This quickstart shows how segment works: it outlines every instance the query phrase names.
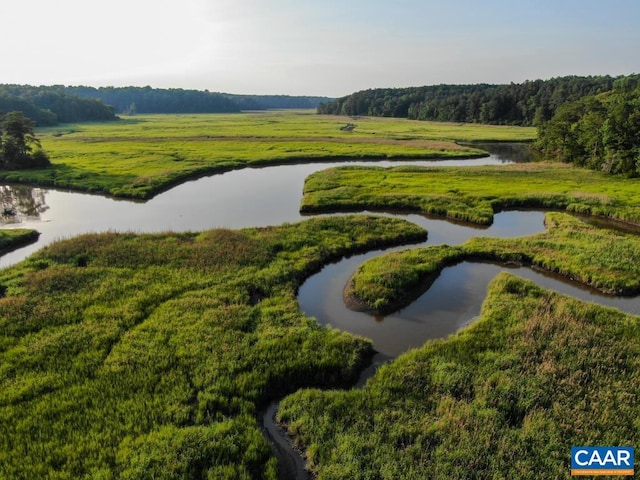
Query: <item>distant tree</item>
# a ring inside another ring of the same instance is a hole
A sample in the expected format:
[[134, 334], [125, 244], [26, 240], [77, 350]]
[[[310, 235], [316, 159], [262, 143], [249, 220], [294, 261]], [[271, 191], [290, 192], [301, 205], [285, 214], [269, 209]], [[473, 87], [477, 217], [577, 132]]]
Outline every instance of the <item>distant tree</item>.
[[546, 80], [527, 81], [521, 84], [495, 85], [486, 84], [464, 85], [438, 85], [392, 89], [372, 89], [358, 92], [319, 105], [317, 111], [322, 114], [385, 116], [403, 117], [420, 120], [521, 125], [526, 126], [539, 125], [549, 120], [562, 104], [579, 100], [583, 97], [596, 95], [611, 90], [615, 79], [609, 76], [589, 77], [568, 76]]
[[31, 168], [42, 167], [50, 165], [49, 159], [45, 152], [41, 149], [41, 145], [34, 132], [34, 122], [20, 111], [14, 111], [6, 114], [2, 120], [0, 130], [0, 160], [4, 168]]
[[601, 128], [605, 162], [603, 169], [612, 173], [620, 173], [630, 176], [637, 176], [640, 172], [640, 88], [633, 91], [621, 90], [612, 95], [608, 107], [607, 116]]
[[612, 90], [593, 96], [585, 97], [577, 101], [563, 104], [549, 121], [538, 125], [538, 140], [537, 145], [544, 154], [562, 161], [601, 170], [608, 173], [636, 176], [640, 176], [640, 77], [627, 77], [616, 81]]
[[551, 121], [541, 124], [538, 128], [539, 135], [538, 146], [548, 157], [552, 157], [557, 160], [569, 163], [581, 158], [585, 156], [585, 152], [577, 138], [577, 125], [584, 112], [583, 103], [570, 103], [560, 106]]
[[117, 120], [113, 108], [94, 98], [83, 98], [70, 92], [65, 86], [39, 86], [0, 84], [0, 110], [5, 112], [20, 111], [35, 122], [38, 126], [52, 125], [68, 122], [101, 121]]

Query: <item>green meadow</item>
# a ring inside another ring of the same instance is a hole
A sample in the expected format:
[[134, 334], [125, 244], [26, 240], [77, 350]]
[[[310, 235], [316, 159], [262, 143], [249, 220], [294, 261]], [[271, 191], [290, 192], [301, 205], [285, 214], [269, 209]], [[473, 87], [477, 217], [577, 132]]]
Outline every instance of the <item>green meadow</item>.
[[226, 479], [275, 478], [276, 462], [258, 427], [256, 412], [269, 401], [304, 386], [335, 386], [351, 384], [372, 352], [370, 341], [324, 327], [301, 314], [294, 294], [303, 279], [329, 261], [360, 250], [425, 238], [423, 229], [402, 220], [358, 216], [311, 219], [302, 223], [259, 229], [215, 230], [198, 233], [137, 234], [123, 233], [89, 234], [49, 245], [19, 265], [0, 271], [0, 412], [0, 478], [21, 479], [49, 478], [152, 479], [195, 478]]
[[610, 294], [627, 295], [640, 294], [640, 236], [609, 229], [598, 228], [564, 213], [550, 212], [545, 216], [546, 232], [526, 237], [502, 239], [476, 237], [459, 246], [441, 245], [408, 249], [379, 256], [369, 260], [360, 266], [350, 279], [345, 295], [356, 305], [366, 310], [385, 312], [401, 307], [413, 299], [415, 294], [428, 287], [429, 283], [443, 268], [466, 260], [524, 264], [552, 272]]
[[301, 211], [322, 212], [371, 209], [386, 210], [406, 210], [447, 217], [452, 219], [482, 224], [492, 224], [494, 212], [509, 208], [534, 208], [557, 209], [597, 216], [603, 216], [640, 224], [640, 180], [605, 174], [564, 164], [538, 162], [530, 163], [468, 168], [458, 167], [398, 167], [392, 168], [347, 166], [328, 169], [310, 175], [305, 182]]
[[381, 367], [362, 389], [342, 391], [301, 390], [281, 401], [278, 416], [306, 451], [310, 468], [320, 480], [353, 479], [570, 479], [570, 447], [576, 445], [637, 445], [640, 434], [638, 399], [640, 395], [640, 317], [561, 296], [504, 272], [492, 282], [479, 319], [449, 339], [429, 342]]
[[[251, 166], [319, 160], [478, 157], [486, 153], [472, 147], [457, 145], [457, 141], [483, 141], [496, 140], [531, 141], [537, 136], [533, 128], [434, 123], [385, 118], [350, 118], [320, 115], [310, 111], [271, 111], [235, 114], [171, 115], [145, 115], [126, 117], [117, 122], [72, 124], [39, 129], [38, 134], [44, 150], [50, 155], [53, 166], [47, 169], [0, 172], [0, 180], [18, 182], [95, 192], [117, 196], [143, 199], [191, 177]], [[351, 133], [340, 129], [349, 122], [357, 126]]]

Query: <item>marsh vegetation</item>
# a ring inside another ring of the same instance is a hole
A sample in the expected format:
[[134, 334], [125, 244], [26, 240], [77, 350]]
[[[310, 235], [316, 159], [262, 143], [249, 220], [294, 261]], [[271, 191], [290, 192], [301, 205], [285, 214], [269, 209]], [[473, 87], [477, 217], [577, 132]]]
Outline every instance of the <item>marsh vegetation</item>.
[[484, 151], [472, 147], [458, 145], [455, 141], [493, 140], [498, 139], [531, 140], [535, 138], [535, 130], [531, 128], [435, 124], [393, 119], [359, 119], [354, 133], [339, 130], [346, 123], [343, 118], [317, 115], [310, 111], [206, 115], [148, 115], [125, 118], [118, 122], [87, 124], [66, 124], [39, 130], [39, 138], [52, 163], [52, 167], [41, 170], [1, 172], [0, 179], [9, 182], [19, 182], [108, 194], [123, 197], [145, 199], [191, 177], [223, 172], [244, 167], [323, 160], [370, 159], [467, 158], [487, 155]]
[[0, 256], [8, 251], [37, 240], [38, 236], [38, 231], [27, 229], [0, 229]]
[[215, 230], [199, 233], [143, 235], [110, 233], [87, 235], [53, 244], [19, 265], [2, 271], [0, 277], [6, 295], [0, 301], [0, 471], [5, 478], [207, 478], [275, 478], [275, 463], [254, 419], [258, 408], [269, 400], [304, 385], [338, 385], [351, 383], [372, 351], [369, 341], [323, 327], [300, 314], [294, 293], [301, 280], [330, 260], [354, 251], [421, 238], [426, 233], [415, 225], [395, 219], [351, 216], [310, 220], [296, 225], [235, 231]]
[[321, 479], [403, 478], [408, 479], [439, 478], [569, 478], [570, 446], [578, 444], [636, 444], [638, 439], [638, 400], [640, 380], [640, 317], [568, 298], [542, 289], [526, 281], [503, 272], [492, 283], [479, 320], [446, 340], [428, 342], [380, 368], [362, 389], [342, 391], [301, 390], [281, 401], [279, 417], [305, 448], [310, 468]]
[[412, 167], [383, 168], [369, 167], [339, 167], [315, 173], [309, 176], [305, 184], [301, 210], [307, 212], [322, 212], [369, 209], [380, 210], [401, 210], [431, 214], [473, 223], [490, 225], [495, 211], [511, 208], [536, 208], [565, 210], [571, 212], [617, 219], [640, 224], [640, 192], [637, 179], [613, 177], [604, 173], [557, 163], [534, 162], [497, 167], [465, 168], [434, 168]]
[[411, 293], [420, 287], [427, 288], [429, 280], [435, 278], [441, 270], [447, 266], [467, 260], [499, 262], [509, 264], [523, 264], [558, 274], [612, 295], [634, 295], [640, 293], [640, 265], [637, 261], [640, 256], [640, 235], [595, 227], [565, 213], [551, 212], [544, 217], [548, 232], [525, 237], [506, 239], [475, 237], [460, 246], [441, 245], [423, 248], [414, 248], [375, 257], [359, 267], [349, 282], [345, 295], [354, 299], [361, 306], [372, 311], [383, 312], [402, 307], [412, 298]]
[[[278, 414], [307, 454], [310, 469], [321, 478], [388, 478], [567, 477], [571, 444], [635, 444], [638, 438], [639, 318], [557, 295], [506, 274], [494, 281], [478, 321], [448, 339], [431, 341], [379, 369], [362, 390], [297, 390], [302, 387], [343, 387], [351, 385], [376, 349], [368, 339], [325, 327], [302, 314], [295, 295], [303, 280], [331, 261], [360, 251], [424, 240], [429, 233], [414, 224], [394, 218], [342, 214], [264, 228], [216, 229], [199, 232], [87, 234], [52, 244], [0, 274], [0, 432], [0, 474], [10, 478], [277, 478], [277, 465], [255, 417], [270, 400], [289, 393]], [[54, 166], [49, 171], [9, 172], [2, 178], [138, 198], [149, 197], [190, 176], [251, 166], [325, 159], [468, 157], [485, 153], [454, 141], [532, 140], [535, 129], [423, 123], [405, 120], [358, 118], [353, 132], [341, 132], [345, 118], [281, 112], [237, 115], [137, 116], [115, 123], [54, 127], [38, 132]], [[638, 181], [564, 165], [537, 163], [496, 168], [340, 167], [313, 174], [306, 182], [302, 208], [310, 213], [357, 209], [410, 210], [487, 226], [497, 210], [516, 207], [552, 208], [639, 223]], [[352, 292], [374, 309], [391, 307], [445, 265], [466, 258], [536, 265], [612, 293], [638, 292], [638, 237], [589, 225], [563, 213], [546, 213], [548, 232], [515, 239], [477, 238], [460, 245], [411, 249], [367, 262], [355, 275]]]

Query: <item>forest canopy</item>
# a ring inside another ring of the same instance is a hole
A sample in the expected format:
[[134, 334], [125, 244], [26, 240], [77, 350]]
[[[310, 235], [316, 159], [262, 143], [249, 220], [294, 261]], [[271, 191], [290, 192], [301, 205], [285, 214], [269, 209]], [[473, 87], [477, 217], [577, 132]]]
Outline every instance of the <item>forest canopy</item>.
[[158, 89], [150, 87], [109, 87], [65, 86], [61, 85], [49, 86], [37, 86], [0, 84], [0, 111], [22, 111], [39, 126], [49, 126], [61, 123], [117, 120], [116, 114], [173, 113], [233, 113], [246, 110], [287, 109], [296, 108], [315, 109], [320, 103], [332, 100], [327, 97], [272, 95], [237, 95], [197, 90], [173, 89]]
[[54, 86], [43, 86], [37, 87], [21, 85], [14, 85], [0, 84], [0, 111], [6, 112], [15, 111], [20, 111], [35, 122], [36, 126], [46, 126], [74, 122], [116, 120], [116, 116], [113, 109], [99, 100], [90, 98], [83, 98], [66, 92], [64, 87]]
[[159, 89], [148, 86], [144, 87], [102, 87], [98, 88], [82, 86], [75, 87], [65, 87], [65, 91], [81, 97], [98, 99], [113, 107], [117, 113], [125, 113], [130, 114], [141, 113], [232, 113], [244, 110], [258, 110], [288, 108], [316, 108], [320, 102], [331, 100], [326, 97], [293, 96], [281, 95], [238, 95], [200, 90], [193, 90], [176, 88], [168, 89]]
[[612, 90], [598, 95], [585, 97], [577, 101], [562, 105], [551, 120], [539, 126], [539, 136], [537, 147], [547, 156], [561, 161], [591, 168], [609, 173], [617, 173], [632, 176], [640, 176], [640, 76], [619, 78], [614, 84]]
[[602, 93], [612, 89], [616, 78], [609, 76], [568, 76], [544, 80], [527, 81], [519, 84], [438, 85], [404, 88], [373, 89], [361, 91], [320, 105], [317, 112], [324, 114], [382, 116], [437, 121], [534, 126], [551, 119], [559, 107], [567, 102], [576, 101], [583, 97]]

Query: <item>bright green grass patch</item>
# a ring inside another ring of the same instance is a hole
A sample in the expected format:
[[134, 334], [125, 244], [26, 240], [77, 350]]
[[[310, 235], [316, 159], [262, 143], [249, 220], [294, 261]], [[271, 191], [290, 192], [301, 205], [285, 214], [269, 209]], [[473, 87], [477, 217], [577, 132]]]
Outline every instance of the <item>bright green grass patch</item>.
[[541, 268], [561, 275], [610, 294], [636, 294], [640, 292], [640, 236], [592, 226], [567, 214], [549, 211], [544, 219], [548, 230], [540, 234], [513, 239], [473, 238], [457, 248], [445, 245], [411, 249], [386, 254], [370, 259], [359, 267], [350, 280], [345, 294], [355, 300], [355, 304], [367, 310], [386, 312], [406, 305], [416, 294], [429, 286], [429, 282], [446, 266], [466, 260], [484, 260], [504, 262], [515, 262]]
[[268, 400], [306, 385], [338, 385], [351, 382], [372, 351], [369, 341], [321, 326], [301, 314], [294, 294], [301, 281], [331, 259], [359, 250], [425, 237], [423, 229], [401, 220], [360, 216], [319, 219], [264, 229], [214, 230], [200, 233], [134, 234], [91, 234], [52, 244], [20, 264], [0, 272], [0, 283], [6, 291], [0, 306], [0, 477], [16, 479], [53, 478], [155, 479], [184, 478], [275, 478], [275, 460], [257, 425], [255, 414]]
[[345, 123], [344, 118], [317, 115], [307, 111], [290, 111], [235, 114], [185, 115], [146, 115], [127, 118], [117, 122], [66, 125], [38, 130], [43, 149], [50, 155], [53, 165], [50, 169], [0, 172], [0, 179], [105, 193], [123, 197], [146, 198], [190, 177], [254, 165], [336, 159], [385, 159], [475, 157], [485, 155], [481, 150], [456, 144], [455, 141], [483, 140], [531, 140], [535, 138], [535, 130], [526, 128], [447, 124], [441, 124], [393, 119], [362, 118], [357, 120], [358, 127], [351, 133], [339, 130]]
[[308, 463], [321, 479], [454, 479], [501, 478], [535, 479], [570, 478], [570, 450], [572, 445], [637, 445], [640, 435], [640, 317], [565, 297], [540, 288], [529, 282], [502, 272], [492, 283], [479, 320], [446, 340], [432, 341], [382, 367], [361, 390], [339, 391], [301, 390], [281, 401], [278, 417], [307, 449]]
[[436, 276], [447, 266], [462, 261], [465, 257], [462, 248], [442, 245], [422, 248], [416, 248], [380, 255], [369, 260], [360, 265], [350, 278], [344, 292], [346, 302], [351, 308], [383, 314], [396, 310], [410, 303], [419, 294], [425, 291]]
[[14, 248], [36, 241], [39, 235], [37, 231], [26, 229], [0, 229], [0, 254], [4, 253]]
[[[341, 116], [319, 115], [309, 110], [285, 110], [232, 114], [218, 114], [142, 115], [127, 117], [118, 122], [101, 123], [69, 124], [41, 129], [43, 133], [59, 136], [68, 135], [82, 137], [89, 131], [92, 139], [130, 138], [132, 130], [140, 139], [155, 140], [168, 137], [201, 139], [212, 138], [312, 138], [317, 135], [322, 138], [370, 139], [371, 138], [404, 140], [487, 141], [532, 141], [537, 137], [535, 128], [417, 121], [402, 119], [374, 117], [361, 117], [354, 119]], [[344, 132], [339, 129], [348, 123], [357, 125], [353, 132]]]
[[574, 212], [611, 217], [640, 224], [640, 180], [615, 177], [602, 173], [561, 164], [535, 163], [468, 168], [396, 167], [392, 168], [348, 166], [328, 169], [313, 174], [306, 178], [301, 210], [307, 212], [321, 212], [343, 210], [382, 209], [403, 209], [444, 216], [454, 219], [490, 225], [495, 211], [507, 208], [524, 207], [561, 209]]

